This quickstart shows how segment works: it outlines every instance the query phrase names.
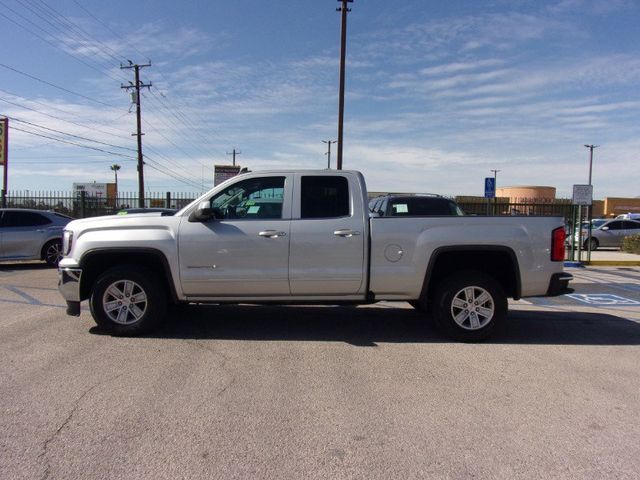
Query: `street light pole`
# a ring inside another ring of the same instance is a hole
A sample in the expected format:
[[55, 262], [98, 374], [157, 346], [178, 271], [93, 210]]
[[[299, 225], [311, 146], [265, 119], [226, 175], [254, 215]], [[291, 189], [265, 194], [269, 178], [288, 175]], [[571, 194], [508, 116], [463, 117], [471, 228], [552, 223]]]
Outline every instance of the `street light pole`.
[[[588, 208], [587, 220], [588, 220], [587, 262], [590, 262], [591, 258], [591, 250], [592, 228], [592, 219], [593, 197], [592, 193], [591, 204]], [[583, 145], [590, 150], [589, 170], [588, 183], [591, 188], [592, 186], [592, 175], [593, 157], [593, 153], [594, 149], [599, 147], [598, 145], [588, 144]]]
[[328, 148], [328, 150], [325, 155], [327, 155], [328, 161], [327, 165], [327, 169], [330, 169], [331, 167], [331, 144], [334, 144], [338, 142], [336, 141], [327, 140], [327, 141], [324, 140], [321, 142], [327, 144]]
[[110, 170], [114, 171], [115, 179], [115, 200], [114, 204], [116, 209], [118, 208], [118, 182], [117, 173], [121, 168], [121, 166], [117, 164], [114, 164], [110, 166]]

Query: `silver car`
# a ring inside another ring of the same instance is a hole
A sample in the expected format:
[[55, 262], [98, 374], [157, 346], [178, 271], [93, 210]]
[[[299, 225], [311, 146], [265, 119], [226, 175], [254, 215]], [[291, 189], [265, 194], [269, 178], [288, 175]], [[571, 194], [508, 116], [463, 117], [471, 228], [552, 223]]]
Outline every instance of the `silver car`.
[[51, 266], [56, 266], [62, 256], [62, 238], [64, 226], [72, 220], [72, 218], [55, 212], [27, 209], [9, 208], [11, 209], [0, 209], [0, 260], [43, 260]]
[[[598, 224], [594, 222], [591, 234], [591, 251], [595, 250], [599, 247], [621, 247], [624, 237], [632, 235], [640, 234], [640, 221], [616, 219], [612, 219]], [[583, 228], [582, 233], [583, 248], [586, 250], [589, 247], [588, 232], [587, 228]]]

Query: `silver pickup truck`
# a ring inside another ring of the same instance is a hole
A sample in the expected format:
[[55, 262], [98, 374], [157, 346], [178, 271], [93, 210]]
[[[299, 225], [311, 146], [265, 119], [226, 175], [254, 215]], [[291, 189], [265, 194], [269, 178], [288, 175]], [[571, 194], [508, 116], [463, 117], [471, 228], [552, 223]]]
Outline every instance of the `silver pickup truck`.
[[507, 298], [563, 294], [572, 276], [563, 272], [565, 230], [562, 218], [538, 217], [411, 217], [405, 216], [373, 217], [369, 214], [365, 180], [359, 171], [258, 171], [235, 177], [211, 190], [174, 215], [148, 214], [100, 217], [73, 221], [66, 226], [63, 239], [64, 257], [59, 265], [59, 289], [67, 303], [67, 314], [80, 315], [80, 302], [88, 298], [93, 318], [99, 326], [116, 335], [134, 335], [151, 330], [163, 319], [168, 303], [255, 303], [364, 304], [382, 300], [405, 301], [436, 320], [451, 336], [464, 341], [484, 340], [507, 315]]

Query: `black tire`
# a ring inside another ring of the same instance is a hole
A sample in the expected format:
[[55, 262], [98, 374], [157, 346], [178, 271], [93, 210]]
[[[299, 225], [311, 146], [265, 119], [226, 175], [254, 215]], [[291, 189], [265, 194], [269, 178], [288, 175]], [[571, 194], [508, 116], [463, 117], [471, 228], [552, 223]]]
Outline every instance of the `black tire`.
[[425, 309], [419, 300], [413, 300], [408, 302], [416, 311], [420, 312], [424, 312], [426, 310]]
[[165, 317], [167, 307], [167, 303], [164, 286], [156, 273], [146, 269], [142, 269], [131, 265], [124, 265], [112, 268], [99, 275], [92, 289], [90, 301], [90, 309], [95, 322], [109, 333], [118, 336], [134, 336], [149, 332], [158, 326]]
[[57, 267], [58, 264], [62, 257], [62, 241], [59, 239], [55, 239], [49, 241], [43, 246], [41, 254], [42, 259], [50, 266]]
[[445, 279], [440, 286], [436, 289], [432, 304], [434, 317], [447, 334], [457, 340], [468, 342], [477, 342], [486, 339], [505, 320], [507, 313], [507, 298], [500, 284], [491, 277], [480, 272], [474, 271], [464, 271], [453, 274]]
[[[599, 243], [597, 239], [592, 237], [591, 240], [591, 246], [590, 250], [593, 251], [597, 250], [599, 246]], [[584, 243], [584, 250], [589, 250], [589, 240], [586, 240]]]

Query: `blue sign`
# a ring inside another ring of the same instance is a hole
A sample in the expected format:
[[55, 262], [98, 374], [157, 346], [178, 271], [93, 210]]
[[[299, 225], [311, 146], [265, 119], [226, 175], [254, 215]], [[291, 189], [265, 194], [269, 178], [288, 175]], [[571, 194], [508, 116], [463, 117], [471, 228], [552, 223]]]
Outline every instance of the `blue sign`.
[[492, 177], [486, 177], [485, 180], [485, 186], [484, 197], [487, 198], [495, 198], [495, 179]]

